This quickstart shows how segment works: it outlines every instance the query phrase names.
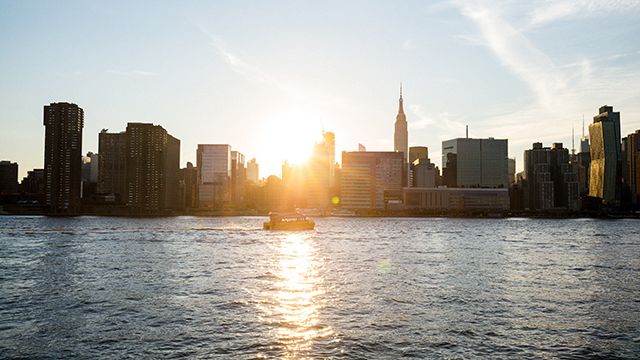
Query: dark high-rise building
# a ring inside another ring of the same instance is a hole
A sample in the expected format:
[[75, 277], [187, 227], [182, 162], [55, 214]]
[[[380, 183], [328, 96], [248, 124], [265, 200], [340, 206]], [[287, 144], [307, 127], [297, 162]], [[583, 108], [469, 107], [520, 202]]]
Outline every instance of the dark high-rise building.
[[625, 176], [624, 181], [628, 188], [630, 198], [630, 202], [632, 205], [636, 205], [640, 204], [640, 130], [635, 131], [637, 132], [628, 135], [623, 143], [624, 145], [624, 152], [626, 156], [623, 160], [625, 169]]
[[167, 133], [165, 129], [158, 125], [139, 123], [128, 123], [126, 133], [126, 147], [127, 151], [126, 158], [126, 204], [133, 211], [137, 213], [154, 213], [178, 207], [179, 193], [178, 179], [180, 152], [180, 141]]
[[45, 173], [44, 169], [35, 169], [27, 172], [27, 176], [22, 179], [20, 186], [20, 191], [26, 194], [37, 195], [42, 198], [45, 194]]
[[180, 169], [179, 180], [179, 186], [181, 194], [180, 197], [180, 203], [179, 208], [183, 210], [186, 209], [193, 209], [198, 207], [198, 170], [191, 162], [187, 162], [186, 168]]
[[557, 208], [564, 208], [574, 210], [579, 209], [579, 191], [577, 178], [570, 163], [570, 155], [568, 149], [564, 148], [562, 143], [553, 143], [550, 152], [550, 167], [551, 179], [554, 184], [554, 206]]
[[590, 142], [590, 150], [591, 160], [590, 167], [589, 196], [600, 199], [604, 204], [613, 205], [618, 204], [620, 199], [621, 169], [621, 149], [620, 126], [620, 112], [614, 112], [612, 107], [606, 105], [599, 108], [599, 114], [594, 117], [594, 122], [589, 126]]
[[575, 210], [579, 209], [579, 195], [577, 178], [570, 163], [569, 151], [560, 143], [554, 143], [551, 148], [543, 147], [542, 143], [534, 143], [532, 149], [524, 151], [524, 175], [525, 179], [524, 190], [524, 207], [534, 210], [546, 210], [554, 208], [561, 208]]
[[414, 146], [409, 148], [409, 164], [412, 164], [415, 160], [420, 159], [421, 159], [425, 160], [429, 158], [428, 153], [428, 147], [424, 146]]
[[98, 185], [97, 190], [99, 194], [108, 195], [116, 202], [125, 202], [126, 186], [127, 186], [126, 177], [127, 141], [127, 137], [125, 132], [115, 133], [109, 133], [104, 128], [99, 134], [99, 138]]
[[409, 148], [409, 186], [412, 187], [431, 188], [436, 187], [439, 175], [439, 170], [430, 160], [428, 154], [428, 148], [425, 146], [415, 146]]
[[18, 164], [7, 161], [0, 161], [0, 194], [14, 194], [18, 192]]
[[445, 184], [449, 187], [482, 188], [508, 188], [508, 140], [490, 138], [484, 139], [458, 138], [442, 142], [442, 153], [443, 175], [445, 179]]
[[516, 183], [516, 160], [514, 157], [513, 159], [509, 158], [508, 161], [507, 165], [508, 171], [508, 182], [510, 186]]
[[231, 199], [234, 206], [242, 206], [244, 203], [244, 186], [246, 178], [245, 158], [243, 154], [237, 151], [231, 151]]
[[554, 207], [554, 184], [551, 178], [551, 156], [549, 147], [544, 149], [542, 143], [534, 143], [532, 149], [524, 151], [524, 194], [523, 198], [524, 207], [533, 210], [546, 210]]
[[45, 146], [45, 199], [51, 213], [64, 214], [70, 214], [77, 213], [80, 205], [81, 189], [81, 183], [82, 131], [84, 123], [84, 110], [75, 104], [62, 102], [44, 106]]

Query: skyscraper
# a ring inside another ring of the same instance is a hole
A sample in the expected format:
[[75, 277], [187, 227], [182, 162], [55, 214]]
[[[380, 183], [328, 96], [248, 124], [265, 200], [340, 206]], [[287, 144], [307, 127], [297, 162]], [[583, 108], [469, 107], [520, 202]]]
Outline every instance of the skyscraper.
[[182, 210], [197, 208], [198, 191], [197, 176], [198, 172], [191, 162], [187, 162], [186, 168], [180, 169], [179, 176], [180, 199], [179, 204], [179, 208]]
[[624, 141], [626, 158], [622, 160], [625, 162], [626, 174], [625, 183], [628, 185], [631, 198], [630, 200], [631, 204], [635, 205], [639, 204], [640, 186], [640, 130], [638, 130], [634, 133], [630, 133], [626, 138], [626, 141]]
[[238, 151], [231, 151], [231, 197], [232, 203], [236, 206], [244, 206], [244, 186], [246, 178], [245, 157], [243, 154]]
[[199, 144], [197, 150], [197, 164], [199, 180], [198, 183], [198, 189], [199, 193], [198, 200], [200, 208], [220, 208], [231, 200], [230, 188], [231, 176], [231, 146], [227, 144]]
[[408, 134], [406, 116], [404, 112], [403, 106], [402, 85], [400, 87], [399, 107], [398, 112], [396, 118], [394, 134], [394, 151], [398, 152], [402, 152], [404, 155], [404, 162], [407, 163], [408, 161]]
[[302, 188], [304, 189], [306, 200], [305, 202], [307, 207], [321, 209], [325, 208], [329, 205], [330, 199], [330, 189], [333, 185], [335, 180], [335, 136], [333, 132], [323, 132], [323, 140], [313, 146], [313, 152], [305, 167]]
[[257, 183], [259, 179], [259, 165], [256, 160], [256, 158], [252, 158], [247, 164], [247, 180]]
[[125, 202], [125, 197], [127, 184], [126, 179], [127, 139], [126, 132], [114, 133], [109, 133], [104, 128], [99, 134], [98, 186], [97, 190], [99, 194], [108, 195], [117, 202]]
[[342, 152], [341, 186], [341, 204], [343, 208], [352, 209], [384, 209], [390, 203], [402, 201], [402, 190], [405, 185], [402, 178], [402, 170], [404, 166], [404, 157], [398, 152]]
[[167, 133], [165, 129], [158, 125], [142, 123], [128, 123], [126, 133], [126, 204], [134, 213], [155, 213], [165, 210], [177, 208], [179, 192], [178, 179], [180, 152], [180, 141]]
[[484, 139], [458, 138], [442, 142], [442, 156], [443, 176], [448, 187], [502, 188], [508, 188], [508, 140], [490, 138]]
[[84, 123], [84, 111], [77, 104], [63, 102], [44, 105], [45, 147], [45, 200], [50, 212], [58, 214], [70, 214], [77, 213], [80, 205], [81, 184], [82, 131]]
[[428, 147], [424, 146], [414, 146], [409, 148], [409, 164], [411, 164], [417, 159], [425, 159], [425, 160], [429, 158], [428, 153]]
[[620, 125], [620, 112], [613, 112], [613, 107], [605, 105], [600, 107], [598, 115], [594, 116], [594, 122], [589, 126], [590, 142], [590, 150], [591, 160], [590, 167], [589, 196], [600, 199], [604, 204], [614, 204], [619, 202], [620, 186], [621, 150]]

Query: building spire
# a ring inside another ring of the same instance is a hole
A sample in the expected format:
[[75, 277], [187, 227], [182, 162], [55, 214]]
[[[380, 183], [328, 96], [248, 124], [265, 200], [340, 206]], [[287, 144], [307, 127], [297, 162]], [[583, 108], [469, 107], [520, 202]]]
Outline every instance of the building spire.
[[575, 155], [575, 139], [574, 128], [572, 125], [572, 149], [571, 151], [572, 155]]
[[400, 91], [399, 104], [399, 108], [398, 113], [400, 114], [404, 114], [403, 104], [402, 87], [402, 81], [400, 84]]

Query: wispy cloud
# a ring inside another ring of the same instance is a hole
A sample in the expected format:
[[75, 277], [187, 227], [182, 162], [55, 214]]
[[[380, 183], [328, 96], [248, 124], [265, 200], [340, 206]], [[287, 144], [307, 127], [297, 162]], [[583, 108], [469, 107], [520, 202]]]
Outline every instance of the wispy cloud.
[[[489, 3], [481, 1], [454, 1], [463, 15], [478, 27], [481, 40], [472, 45], [483, 44], [490, 49], [497, 60], [510, 72], [530, 87], [534, 101], [525, 106], [508, 103], [497, 104], [493, 110], [484, 114], [483, 126], [488, 127], [495, 137], [509, 137], [511, 154], [519, 157], [524, 149], [529, 147], [533, 141], [561, 141], [570, 143], [571, 126], [580, 124], [580, 116], [586, 112], [588, 120], [598, 106], [606, 103], [618, 106], [627, 106], [630, 113], [639, 110], [635, 104], [640, 98], [640, 70], [634, 68], [609, 66], [615, 61], [629, 54], [616, 53], [587, 57], [582, 56], [571, 63], [559, 64], [549, 55], [536, 46], [527, 36], [527, 31], [533, 26], [541, 26], [549, 22], [573, 16], [585, 16], [596, 11], [611, 11], [636, 10], [640, 2], [616, 1], [581, 1], [577, 3], [565, 1], [534, 1], [524, 6], [519, 3]], [[640, 125], [638, 119], [630, 119], [626, 126]], [[517, 26], [523, 19], [531, 26]]]
[[244, 60], [241, 56], [229, 50], [221, 37], [209, 33], [201, 24], [193, 23], [209, 40], [210, 44], [230, 68], [233, 71], [242, 76], [249, 81], [267, 84], [275, 87], [281, 90], [289, 90], [290, 87], [285, 84], [256, 65]]
[[597, 13], [602, 14], [603, 12], [632, 11], [636, 11], [640, 10], [640, 2], [636, 0], [545, 0], [543, 1], [534, 1], [530, 4], [534, 7], [530, 12], [529, 26], [539, 26], [543, 24], [573, 17], [586, 17], [591, 16]]
[[506, 20], [500, 12], [491, 7], [480, 4], [474, 4], [460, 3], [462, 14], [472, 20], [477, 26], [486, 44], [494, 53], [497, 59], [501, 62], [517, 76], [529, 85], [536, 94], [539, 101], [550, 107], [554, 105], [554, 93], [566, 86], [567, 80], [564, 74], [558, 71], [552, 60], [545, 54], [531, 43], [524, 34]]

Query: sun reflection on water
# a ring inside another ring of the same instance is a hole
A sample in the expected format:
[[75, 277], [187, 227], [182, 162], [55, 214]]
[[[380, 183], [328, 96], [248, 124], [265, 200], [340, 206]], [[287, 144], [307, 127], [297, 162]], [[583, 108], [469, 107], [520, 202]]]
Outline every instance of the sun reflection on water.
[[282, 238], [277, 253], [278, 259], [274, 259], [276, 280], [269, 295], [272, 299], [270, 308], [266, 309], [274, 323], [274, 334], [280, 344], [285, 347], [285, 357], [292, 358], [305, 358], [315, 340], [329, 337], [333, 332], [328, 325], [320, 323], [319, 315], [323, 305], [320, 298], [323, 293], [322, 284], [323, 280], [318, 271], [319, 261], [314, 255], [312, 239], [307, 235], [299, 233], [294, 233]]

